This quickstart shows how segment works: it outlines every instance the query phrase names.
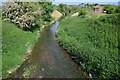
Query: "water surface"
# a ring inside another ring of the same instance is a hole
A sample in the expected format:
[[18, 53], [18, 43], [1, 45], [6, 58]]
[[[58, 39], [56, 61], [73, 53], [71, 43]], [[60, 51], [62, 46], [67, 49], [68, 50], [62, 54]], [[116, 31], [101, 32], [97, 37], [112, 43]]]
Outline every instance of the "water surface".
[[30, 67], [28, 66], [34, 65], [35, 67], [30, 73], [30, 78], [41, 78], [39, 77], [46, 78], [84, 78], [86, 77], [86, 73], [80, 70], [79, 71], [79, 66], [73, 62], [69, 56], [58, 44], [55, 39], [55, 32], [59, 23], [58, 20], [56, 23], [51, 26], [53, 27], [49, 27], [45, 28], [41, 34], [41, 36], [37, 43], [36, 44], [32, 52], [32, 55], [30, 56], [28, 61], [22, 65], [20, 69], [18, 69], [14, 77], [21, 77], [23, 75], [25, 68]]

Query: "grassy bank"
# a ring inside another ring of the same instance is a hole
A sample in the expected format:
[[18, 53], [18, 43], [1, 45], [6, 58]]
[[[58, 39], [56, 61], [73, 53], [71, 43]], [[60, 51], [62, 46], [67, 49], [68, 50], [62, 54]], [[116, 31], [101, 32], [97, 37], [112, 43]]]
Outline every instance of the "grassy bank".
[[7, 22], [3, 22], [2, 25], [2, 38], [3, 36], [2, 45], [3, 50], [2, 55], [2, 75], [5, 76], [8, 74], [8, 70], [14, 69], [16, 66], [22, 64], [22, 60], [24, 56], [25, 58], [26, 54], [26, 50], [30, 47], [34, 45], [32, 44], [35, 44], [37, 38], [38, 30], [37, 30], [34, 32], [24, 31], [21, 29], [20, 29], [14, 24]]
[[120, 23], [119, 25], [120, 20], [118, 17], [120, 14], [110, 14], [112, 15], [108, 15], [102, 16], [98, 18], [92, 18], [92, 17], [88, 19], [88, 18], [75, 17], [71, 17], [64, 19], [60, 22], [60, 24], [58, 28], [58, 39], [60, 43], [63, 47], [63, 48], [67, 48], [69, 50], [74, 54], [78, 56], [83, 69], [89, 72], [93, 72], [95, 73], [97, 78], [114, 78], [119, 76], [118, 70], [119, 72], [118, 59], [118, 38], [119, 34], [118, 34]]

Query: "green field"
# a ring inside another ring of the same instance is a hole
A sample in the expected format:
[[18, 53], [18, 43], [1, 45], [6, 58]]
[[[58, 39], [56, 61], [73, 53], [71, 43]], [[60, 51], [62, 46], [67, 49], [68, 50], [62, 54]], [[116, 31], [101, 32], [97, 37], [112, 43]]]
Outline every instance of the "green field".
[[63, 48], [67, 48], [69, 50], [74, 54], [76, 54], [79, 58], [79, 62], [80, 60], [83, 69], [89, 72], [95, 73], [97, 78], [114, 78], [119, 76], [120, 74], [118, 73], [119, 69], [118, 62], [118, 42], [120, 39], [118, 39], [119, 35], [118, 32], [120, 28], [119, 29], [120, 23], [120, 19], [118, 18], [120, 14], [113, 14], [109, 15], [105, 15], [97, 18], [98, 17], [90, 18], [81, 18], [80, 16], [78, 17], [70, 17], [66, 18], [61, 21], [59, 26], [58, 27], [58, 40], [62, 46]]
[[28, 48], [33, 46], [33, 43], [34, 45], [37, 39], [38, 30], [37, 30], [34, 32], [24, 31], [21, 29], [20, 29], [14, 24], [7, 22], [2, 22], [2, 37], [3, 35], [2, 44], [3, 51], [2, 54], [2, 75], [5, 76], [8, 74], [8, 70], [15, 69], [16, 66], [22, 64], [22, 59], [26, 56], [26, 52]]

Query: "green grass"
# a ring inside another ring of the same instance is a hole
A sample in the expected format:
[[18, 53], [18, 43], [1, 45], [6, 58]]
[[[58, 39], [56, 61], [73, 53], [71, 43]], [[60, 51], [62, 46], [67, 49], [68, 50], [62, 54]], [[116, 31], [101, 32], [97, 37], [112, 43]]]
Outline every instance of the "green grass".
[[18, 65], [22, 64], [22, 60], [24, 56], [25, 58], [26, 54], [26, 49], [27, 51], [28, 47], [31, 47], [31, 45], [35, 44], [35, 43], [37, 39], [37, 31], [38, 33], [37, 29], [35, 32], [24, 31], [21, 29], [20, 29], [15, 25], [11, 23], [7, 22], [2, 22], [2, 39], [3, 37], [2, 42], [2, 46], [3, 50], [2, 55], [2, 75], [5, 76], [8, 74], [7, 71], [15, 68], [16, 66], [16, 65], [20, 64]]
[[89, 72], [94, 72], [97, 76], [95, 77], [100, 78], [114, 78], [119, 76], [118, 70], [119, 72], [118, 59], [118, 48], [119, 40], [118, 38], [119, 34], [118, 34], [120, 23], [119, 25], [120, 20], [118, 17], [120, 14], [113, 14], [111, 15], [107, 15], [96, 18], [95, 17], [87, 18], [75, 17], [71, 17], [64, 19], [61, 21], [59, 26], [58, 27], [58, 40], [63, 47], [66, 48], [78, 56], [79, 56], [79, 60], [81, 63], [83, 69]]

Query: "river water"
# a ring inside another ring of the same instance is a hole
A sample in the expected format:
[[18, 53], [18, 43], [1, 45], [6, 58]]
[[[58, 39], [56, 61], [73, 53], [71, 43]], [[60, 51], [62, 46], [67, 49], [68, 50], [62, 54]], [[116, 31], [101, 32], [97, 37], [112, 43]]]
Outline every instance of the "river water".
[[70, 56], [61, 48], [55, 39], [55, 32], [59, 23], [57, 20], [55, 24], [54, 24], [50, 27], [46, 27], [41, 34], [41, 37], [40, 38], [34, 47], [32, 52], [29, 58], [29, 60], [24, 63], [17, 71], [14, 75], [13, 77], [14, 77], [18, 78], [22, 76], [24, 72], [24, 70], [32, 65], [35, 66], [29, 74], [29, 77], [32, 78], [86, 78], [86, 73], [80, 70], [79, 71], [79, 66], [71, 60]]

